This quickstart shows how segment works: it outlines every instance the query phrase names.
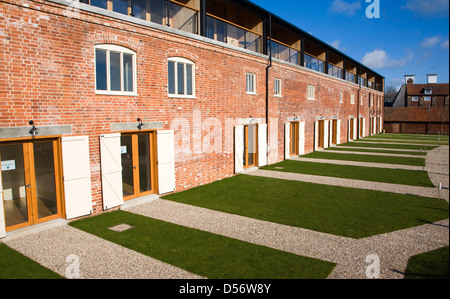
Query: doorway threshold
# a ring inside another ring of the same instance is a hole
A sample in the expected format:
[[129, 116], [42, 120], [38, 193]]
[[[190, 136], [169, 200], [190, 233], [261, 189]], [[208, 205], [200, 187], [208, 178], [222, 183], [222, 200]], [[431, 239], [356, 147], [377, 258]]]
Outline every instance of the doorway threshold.
[[151, 194], [149, 195], [148, 195], [132, 199], [124, 202], [124, 204], [119, 208], [122, 210], [126, 210], [139, 205], [146, 203], [151, 202], [155, 200], [159, 199], [159, 195], [155, 194]]
[[6, 237], [0, 240], [4, 242], [8, 241], [28, 235], [34, 234], [54, 228], [60, 226], [66, 225], [69, 221], [65, 219], [61, 218], [49, 221], [38, 224], [36, 224], [18, 229], [11, 231], [6, 233]]

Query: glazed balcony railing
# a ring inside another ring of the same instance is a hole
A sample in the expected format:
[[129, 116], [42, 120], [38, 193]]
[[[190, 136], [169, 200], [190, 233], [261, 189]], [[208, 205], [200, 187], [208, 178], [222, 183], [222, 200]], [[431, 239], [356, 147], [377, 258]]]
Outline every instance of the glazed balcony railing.
[[239, 47], [250, 50], [255, 52], [262, 53], [262, 36], [244, 28], [230, 23], [226, 21], [219, 18], [208, 15], [207, 18], [207, 22], [206, 31], [207, 37], [215, 40]]
[[272, 40], [271, 45], [271, 53], [272, 57], [278, 59], [292, 63], [299, 65], [300, 63], [300, 52], [292, 48], [275, 41]]

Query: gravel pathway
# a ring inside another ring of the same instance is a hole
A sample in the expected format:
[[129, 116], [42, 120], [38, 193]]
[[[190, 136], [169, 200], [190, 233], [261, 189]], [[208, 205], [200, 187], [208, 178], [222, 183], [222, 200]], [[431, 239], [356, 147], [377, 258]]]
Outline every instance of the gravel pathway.
[[[336, 267], [329, 277], [332, 279], [367, 278], [366, 271], [379, 262], [379, 278], [402, 278], [409, 258], [414, 255], [449, 246], [449, 219], [408, 229], [357, 240], [318, 232], [225, 213], [164, 200], [157, 199], [139, 205], [124, 207], [128, 211], [150, 217], [186, 226], [293, 253], [336, 263]], [[42, 229], [36, 232], [3, 239], [4, 243], [48, 268], [63, 276], [70, 275], [76, 278], [138, 278], [142, 279], [175, 278], [203, 278], [193, 274], [66, 225], [59, 225], [48, 229]], [[332, 178], [271, 171], [258, 170], [249, 174], [263, 176], [306, 181], [351, 187], [413, 194], [423, 196], [436, 197], [437, 189], [425, 188]], [[441, 182], [445, 188], [440, 193], [448, 198], [448, 145], [429, 152], [427, 159], [427, 168], [434, 183]]]
[[291, 160], [304, 161], [302, 162], [324, 163], [342, 165], [361, 166], [368, 167], [383, 168], [396, 169], [413, 170], [417, 170], [421, 171], [424, 170], [424, 166], [414, 166], [410, 165], [392, 164], [382, 163], [364, 162], [344, 160], [323, 159], [319, 158], [312, 158], [298, 157]]
[[[386, 153], [368, 152], [358, 151], [354, 151], [334, 150], [328, 150], [328, 149], [324, 152], [335, 153], [349, 154], [362, 155], [382, 156], [386, 156]], [[396, 157], [415, 158], [423, 158], [426, 156], [414, 155], [402, 154], [398, 154], [388, 153], [389, 156]]]
[[312, 183], [323, 184], [353, 188], [397, 193], [415, 195], [425, 197], [432, 197], [430, 198], [438, 197], [446, 199], [448, 201], [449, 194], [448, 190], [443, 190], [439, 193], [438, 188], [432, 188], [411, 186], [395, 184], [375, 182], [331, 177], [284, 172], [264, 170], [258, 170], [247, 174], [249, 175], [274, 178]]
[[4, 240], [5, 244], [51, 270], [65, 277], [87, 279], [197, 279], [201, 277], [173, 266], [87, 233], [67, 225], [62, 225], [35, 233], [15, 238]]
[[358, 240], [350, 238], [332, 235], [301, 228], [284, 225], [211, 210], [159, 199], [152, 202], [131, 208], [127, 211], [134, 213], [172, 223], [209, 232], [300, 255], [336, 263], [336, 267], [329, 277], [333, 279], [367, 279], [366, 270], [373, 262], [365, 260], [372, 255], [376, 255], [379, 261], [379, 278], [384, 279], [403, 278], [408, 260], [411, 256], [448, 246], [449, 242], [449, 224], [448, 220]]

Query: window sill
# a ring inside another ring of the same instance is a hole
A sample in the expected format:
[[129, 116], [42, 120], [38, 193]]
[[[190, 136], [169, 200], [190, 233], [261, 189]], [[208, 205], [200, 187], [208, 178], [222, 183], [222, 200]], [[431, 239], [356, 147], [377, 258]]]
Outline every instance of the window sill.
[[314, 98], [307, 98], [307, 100], [313, 101], [317, 100]]
[[257, 93], [255, 92], [246, 92], [247, 95], [257, 95]]
[[102, 95], [119, 96], [131, 96], [135, 97], [140, 96], [136, 93], [131, 92], [118, 92], [104, 91], [100, 91], [96, 90], [95, 93], [97, 95]]
[[280, 95], [274, 95], [274, 97], [282, 98], [284, 96]]
[[197, 97], [195, 96], [179, 95], [169, 94], [168, 97], [171, 98], [187, 99], [197, 99]]

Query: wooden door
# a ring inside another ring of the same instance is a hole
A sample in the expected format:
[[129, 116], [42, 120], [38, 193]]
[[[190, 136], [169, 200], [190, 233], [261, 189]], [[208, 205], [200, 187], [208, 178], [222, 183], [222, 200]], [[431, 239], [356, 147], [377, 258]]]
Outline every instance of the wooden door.
[[156, 192], [156, 176], [155, 172], [156, 166], [156, 136], [155, 132], [146, 132], [142, 133], [125, 133], [121, 135], [122, 176], [123, 194], [124, 200], [130, 199], [154, 193]]
[[62, 182], [60, 156], [60, 139], [54, 139], [52, 140], [41, 139], [37, 140], [18, 142], [9, 142], [0, 145], [0, 159], [2, 167], [2, 203], [4, 211], [6, 231], [8, 231], [35, 224], [59, 218], [62, 216], [62, 192], [61, 188]]

